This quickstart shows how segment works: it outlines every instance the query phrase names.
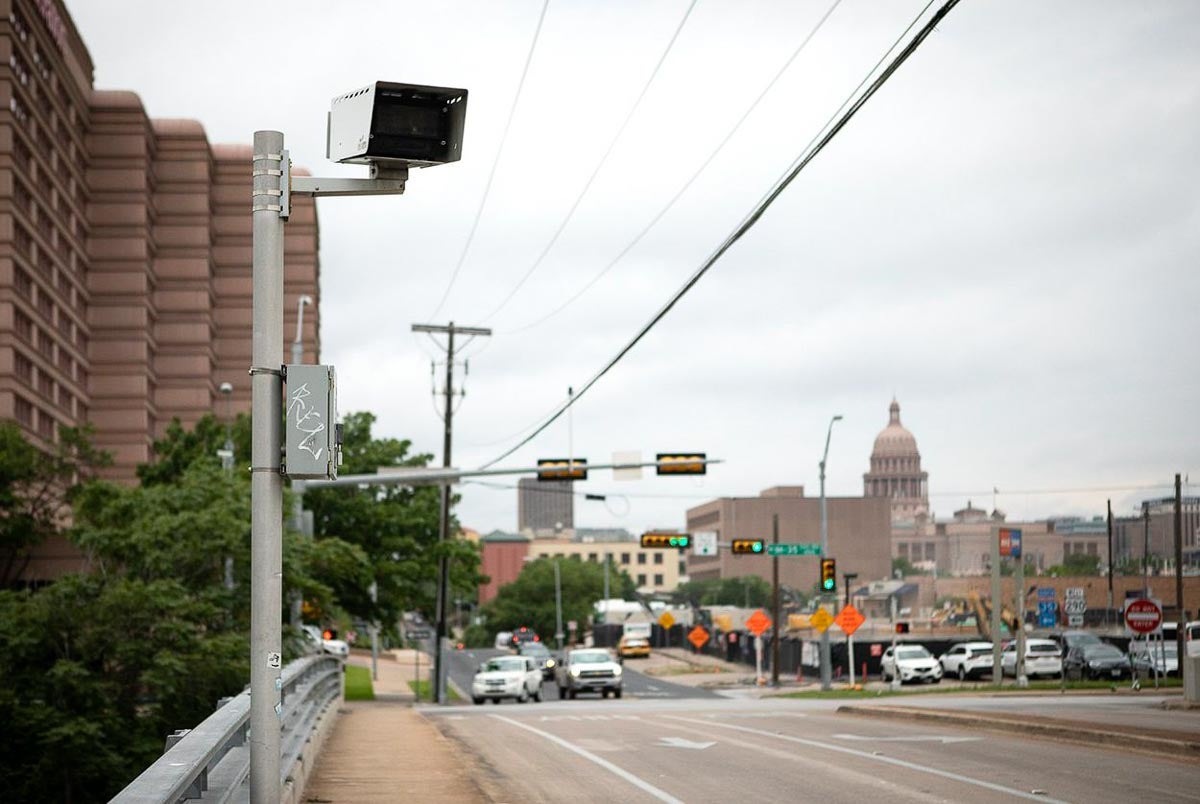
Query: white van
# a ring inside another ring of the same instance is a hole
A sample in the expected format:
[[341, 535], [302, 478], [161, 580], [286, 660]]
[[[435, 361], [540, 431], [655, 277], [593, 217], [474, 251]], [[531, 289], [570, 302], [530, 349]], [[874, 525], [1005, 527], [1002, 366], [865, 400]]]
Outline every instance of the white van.
[[513, 634], [507, 631], [501, 631], [496, 634], [494, 645], [494, 649], [501, 650], [508, 649], [512, 647], [511, 643]]

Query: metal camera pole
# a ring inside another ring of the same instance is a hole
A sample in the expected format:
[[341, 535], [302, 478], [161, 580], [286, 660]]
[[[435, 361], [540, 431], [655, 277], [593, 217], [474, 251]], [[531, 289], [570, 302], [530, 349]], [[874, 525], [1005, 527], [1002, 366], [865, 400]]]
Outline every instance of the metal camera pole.
[[280, 800], [281, 722], [282, 510], [283, 479], [280, 472], [282, 389], [279, 369], [283, 360], [283, 289], [284, 221], [281, 217], [281, 185], [284, 137], [279, 131], [256, 131], [253, 138], [252, 269], [253, 298], [252, 395], [251, 631], [250, 638], [251, 692], [250, 715], [250, 799], [255, 802], [276, 802]]

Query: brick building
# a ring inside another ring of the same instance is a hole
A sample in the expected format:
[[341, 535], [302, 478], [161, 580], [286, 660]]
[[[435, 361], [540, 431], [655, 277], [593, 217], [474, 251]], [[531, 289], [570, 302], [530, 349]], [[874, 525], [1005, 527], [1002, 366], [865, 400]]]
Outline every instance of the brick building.
[[[98, 446], [113, 453], [112, 480], [133, 481], [137, 464], [149, 460], [152, 442], [175, 417], [190, 425], [208, 412], [224, 413], [220, 384], [232, 383], [232, 411], [249, 412], [251, 336], [251, 151], [249, 145], [212, 145], [198, 121], [151, 119], [135, 93], [94, 89], [92, 60], [60, 0], [0, 0], [0, 417], [18, 422], [33, 442], [48, 447], [62, 425], [94, 424]], [[297, 299], [305, 293], [318, 301], [304, 322], [305, 360], [319, 357], [319, 266], [316, 210], [312, 198], [296, 197], [287, 231], [285, 261], [285, 332], [294, 332]]]

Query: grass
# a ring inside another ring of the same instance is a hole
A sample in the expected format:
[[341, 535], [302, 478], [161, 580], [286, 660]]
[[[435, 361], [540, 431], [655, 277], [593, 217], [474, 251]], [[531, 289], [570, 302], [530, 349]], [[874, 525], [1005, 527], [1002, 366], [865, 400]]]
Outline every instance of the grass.
[[[964, 693], [968, 694], [993, 693], [1023, 694], [1032, 691], [1059, 691], [1064, 688], [1060, 680], [1031, 681], [1028, 687], [1023, 689], [1011, 684], [1003, 685], [983, 684], [955, 687], [947, 687], [939, 685], [916, 685], [904, 688], [899, 692], [888, 689], [866, 689], [856, 690], [845, 688], [826, 691], [817, 690], [782, 693], [771, 697], [814, 699], [872, 699], [907, 695]], [[1065, 687], [1066, 691], [1093, 690], [1129, 690], [1131, 684], [1126, 680], [1115, 683], [1102, 680], [1094, 681], [1084, 680], [1080, 681], [1067, 681]], [[1182, 682], [1178, 679], [1160, 679], [1159, 688], [1180, 687]], [[1152, 681], [1142, 681], [1141, 692], [1153, 693], [1155, 688]]]
[[370, 701], [375, 699], [369, 668], [353, 665], [345, 665], [345, 701]]
[[642, 671], [645, 675], [659, 677], [665, 677], [681, 675], [717, 674], [729, 672], [722, 667], [710, 665], [689, 665], [687, 666], [664, 666], [653, 668], [649, 668]]
[[[417, 681], [409, 681], [408, 684], [420, 701], [430, 701], [431, 689], [430, 682], [426, 680], [419, 680]], [[457, 694], [452, 686], [446, 685], [447, 700], [461, 702], [462, 698]]]

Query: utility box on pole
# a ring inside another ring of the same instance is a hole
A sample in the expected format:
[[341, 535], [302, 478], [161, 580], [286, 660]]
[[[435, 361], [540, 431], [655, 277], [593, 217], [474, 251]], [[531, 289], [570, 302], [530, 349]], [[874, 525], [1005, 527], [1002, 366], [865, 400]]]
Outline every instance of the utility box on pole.
[[339, 427], [337, 423], [335, 371], [333, 367], [325, 365], [295, 364], [286, 366], [287, 395], [285, 401], [285, 474], [291, 478], [310, 479], [336, 479], [340, 455]]

